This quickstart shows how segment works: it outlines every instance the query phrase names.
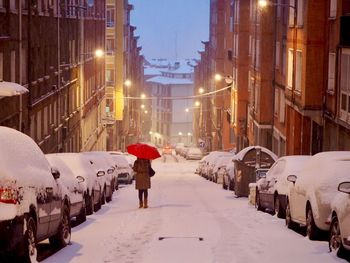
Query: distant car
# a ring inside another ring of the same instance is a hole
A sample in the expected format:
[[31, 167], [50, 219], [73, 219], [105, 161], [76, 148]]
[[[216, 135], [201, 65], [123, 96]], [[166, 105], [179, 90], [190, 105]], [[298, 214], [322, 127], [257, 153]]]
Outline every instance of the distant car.
[[322, 152], [313, 156], [307, 161], [299, 174], [293, 175], [288, 175], [287, 180], [293, 183], [289, 189], [289, 194], [286, 209], [286, 224], [290, 229], [295, 222], [306, 227], [306, 235], [312, 240], [319, 238], [320, 230], [329, 232], [330, 226], [328, 222], [328, 218], [331, 213], [331, 202], [337, 193], [338, 185], [342, 182], [350, 181], [350, 151], [340, 151], [338, 152]]
[[269, 170], [266, 174], [266, 176], [259, 179], [256, 184], [256, 205], [257, 209], [263, 211], [267, 209], [270, 213], [275, 214], [280, 218], [285, 218], [285, 213], [288, 189], [291, 183], [287, 181], [287, 176], [291, 174], [299, 174], [305, 163], [311, 156], [294, 155], [296, 156], [286, 156], [279, 158]]
[[232, 160], [233, 156], [229, 155], [227, 156], [223, 156], [217, 159], [217, 160], [213, 169], [213, 181], [219, 184], [223, 184], [223, 179], [227, 164], [233, 163]]
[[59, 172], [51, 168], [43, 153], [34, 141], [28, 136], [13, 129], [4, 127], [0, 127], [0, 225], [0, 261], [9, 254], [18, 256], [20, 258], [12, 262], [36, 262], [37, 252], [37, 243], [42, 241], [48, 238], [51, 244], [55, 246], [62, 247], [68, 245], [71, 238], [70, 201], [67, 190], [62, 184]]
[[184, 143], [177, 143], [175, 146], [175, 152], [177, 155], [181, 155], [180, 154], [183, 148], [185, 148], [185, 147]]
[[84, 197], [84, 193], [86, 190], [85, 178], [81, 176], [76, 176], [70, 168], [66, 164], [66, 163], [54, 154], [46, 154], [45, 156], [49, 162], [51, 166], [58, 170], [60, 173], [60, 178], [63, 183], [63, 185], [67, 187], [69, 197], [71, 201], [70, 212], [70, 218], [76, 218], [76, 222], [79, 223], [86, 221], [86, 207]]
[[202, 152], [199, 148], [195, 147], [189, 147], [187, 151], [185, 157], [188, 160], [201, 160], [202, 156], [203, 156]]
[[332, 212], [328, 222], [330, 226], [329, 245], [330, 249], [335, 250], [338, 255], [342, 257], [350, 253], [350, 198], [350, 180], [347, 182], [343, 182], [339, 184], [338, 188], [339, 194], [338, 192], [332, 201], [331, 206]]
[[171, 146], [167, 146], [169, 145], [165, 146], [164, 146], [162, 150], [162, 154], [170, 154], [171, 155], [172, 154], [172, 150]]

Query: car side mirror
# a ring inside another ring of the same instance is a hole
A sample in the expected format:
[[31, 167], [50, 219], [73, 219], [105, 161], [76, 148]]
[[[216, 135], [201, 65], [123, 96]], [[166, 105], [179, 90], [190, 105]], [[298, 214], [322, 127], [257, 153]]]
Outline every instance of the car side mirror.
[[54, 178], [55, 179], [61, 178], [60, 177], [60, 171], [59, 173], [58, 169], [54, 168], [51, 168], [51, 172]]
[[339, 184], [338, 187], [338, 191], [348, 194], [350, 194], [350, 182], [343, 182]]
[[81, 176], [77, 176], [76, 178], [78, 181], [78, 183], [81, 183], [85, 181], [85, 178]]
[[112, 174], [114, 172], [114, 168], [111, 168], [107, 170], [107, 174]]
[[98, 171], [97, 173], [97, 177], [100, 177], [105, 175], [105, 172], [103, 171]]
[[287, 177], [287, 181], [292, 182], [294, 185], [297, 179], [297, 176], [295, 175], [290, 175]]

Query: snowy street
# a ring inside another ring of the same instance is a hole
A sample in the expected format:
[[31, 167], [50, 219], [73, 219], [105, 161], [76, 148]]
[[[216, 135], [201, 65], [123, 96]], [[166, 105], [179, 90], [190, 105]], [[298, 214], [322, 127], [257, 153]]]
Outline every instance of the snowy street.
[[153, 263], [164, 262], [216, 262], [220, 263], [231, 262], [237, 263], [260, 262], [316, 262], [320, 263], [347, 262], [328, 252], [328, 241], [311, 241], [297, 232], [287, 229], [284, 220], [256, 210], [253, 206], [248, 204], [248, 198], [235, 198], [233, 192], [222, 189], [221, 185], [214, 184], [193, 173], [198, 165], [196, 161], [191, 162], [182, 160], [178, 163], [172, 158], [168, 158], [164, 164], [160, 159], [153, 162], [153, 168], [157, 171], [152, 180], [152, 187], [149, 192], [149, 209], [139, 209], [137, 194], [134, 185], [121, 185], [119, 190], [114, 193], [113, 201], [103, 206], [101, 210], [87, 218], [86, 222], [72, 229], [72, 244], [45, 259], [42, 263], [72, 262], [70, 263], [97, 262]]

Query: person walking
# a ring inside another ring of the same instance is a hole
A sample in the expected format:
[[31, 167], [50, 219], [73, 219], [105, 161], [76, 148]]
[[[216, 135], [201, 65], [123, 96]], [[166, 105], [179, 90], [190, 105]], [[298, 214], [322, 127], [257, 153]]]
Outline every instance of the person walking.
[[133, 169], [136, 173], [135, 179], [136, 181], [135, 187], [138, 191], [139, 203], [139, 208], [148, 208], [148, 191], [151, 187], [151, 182], [150, 175], [151, 165], [150, 160], [139, 158], [137, 158], [137, 159], [134, 163]]

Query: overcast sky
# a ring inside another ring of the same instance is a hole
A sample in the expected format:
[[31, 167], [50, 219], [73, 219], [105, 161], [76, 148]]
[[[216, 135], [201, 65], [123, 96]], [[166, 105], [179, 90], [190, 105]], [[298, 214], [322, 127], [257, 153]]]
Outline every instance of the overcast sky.
[[140, 36], [139, 45], [143, 47], [142, 52], [147, 58], [167, 58], [171, 59], [180, 58], [199, 58], [197, 50], [202, 50], [201, 40], [208, 40], [209, 24], [209, 4], [210, 0], [129, 0], [129, 3], [134, 5], [134, 9], [131, 14], [131, 24], [137, 27], [136, 35]]

